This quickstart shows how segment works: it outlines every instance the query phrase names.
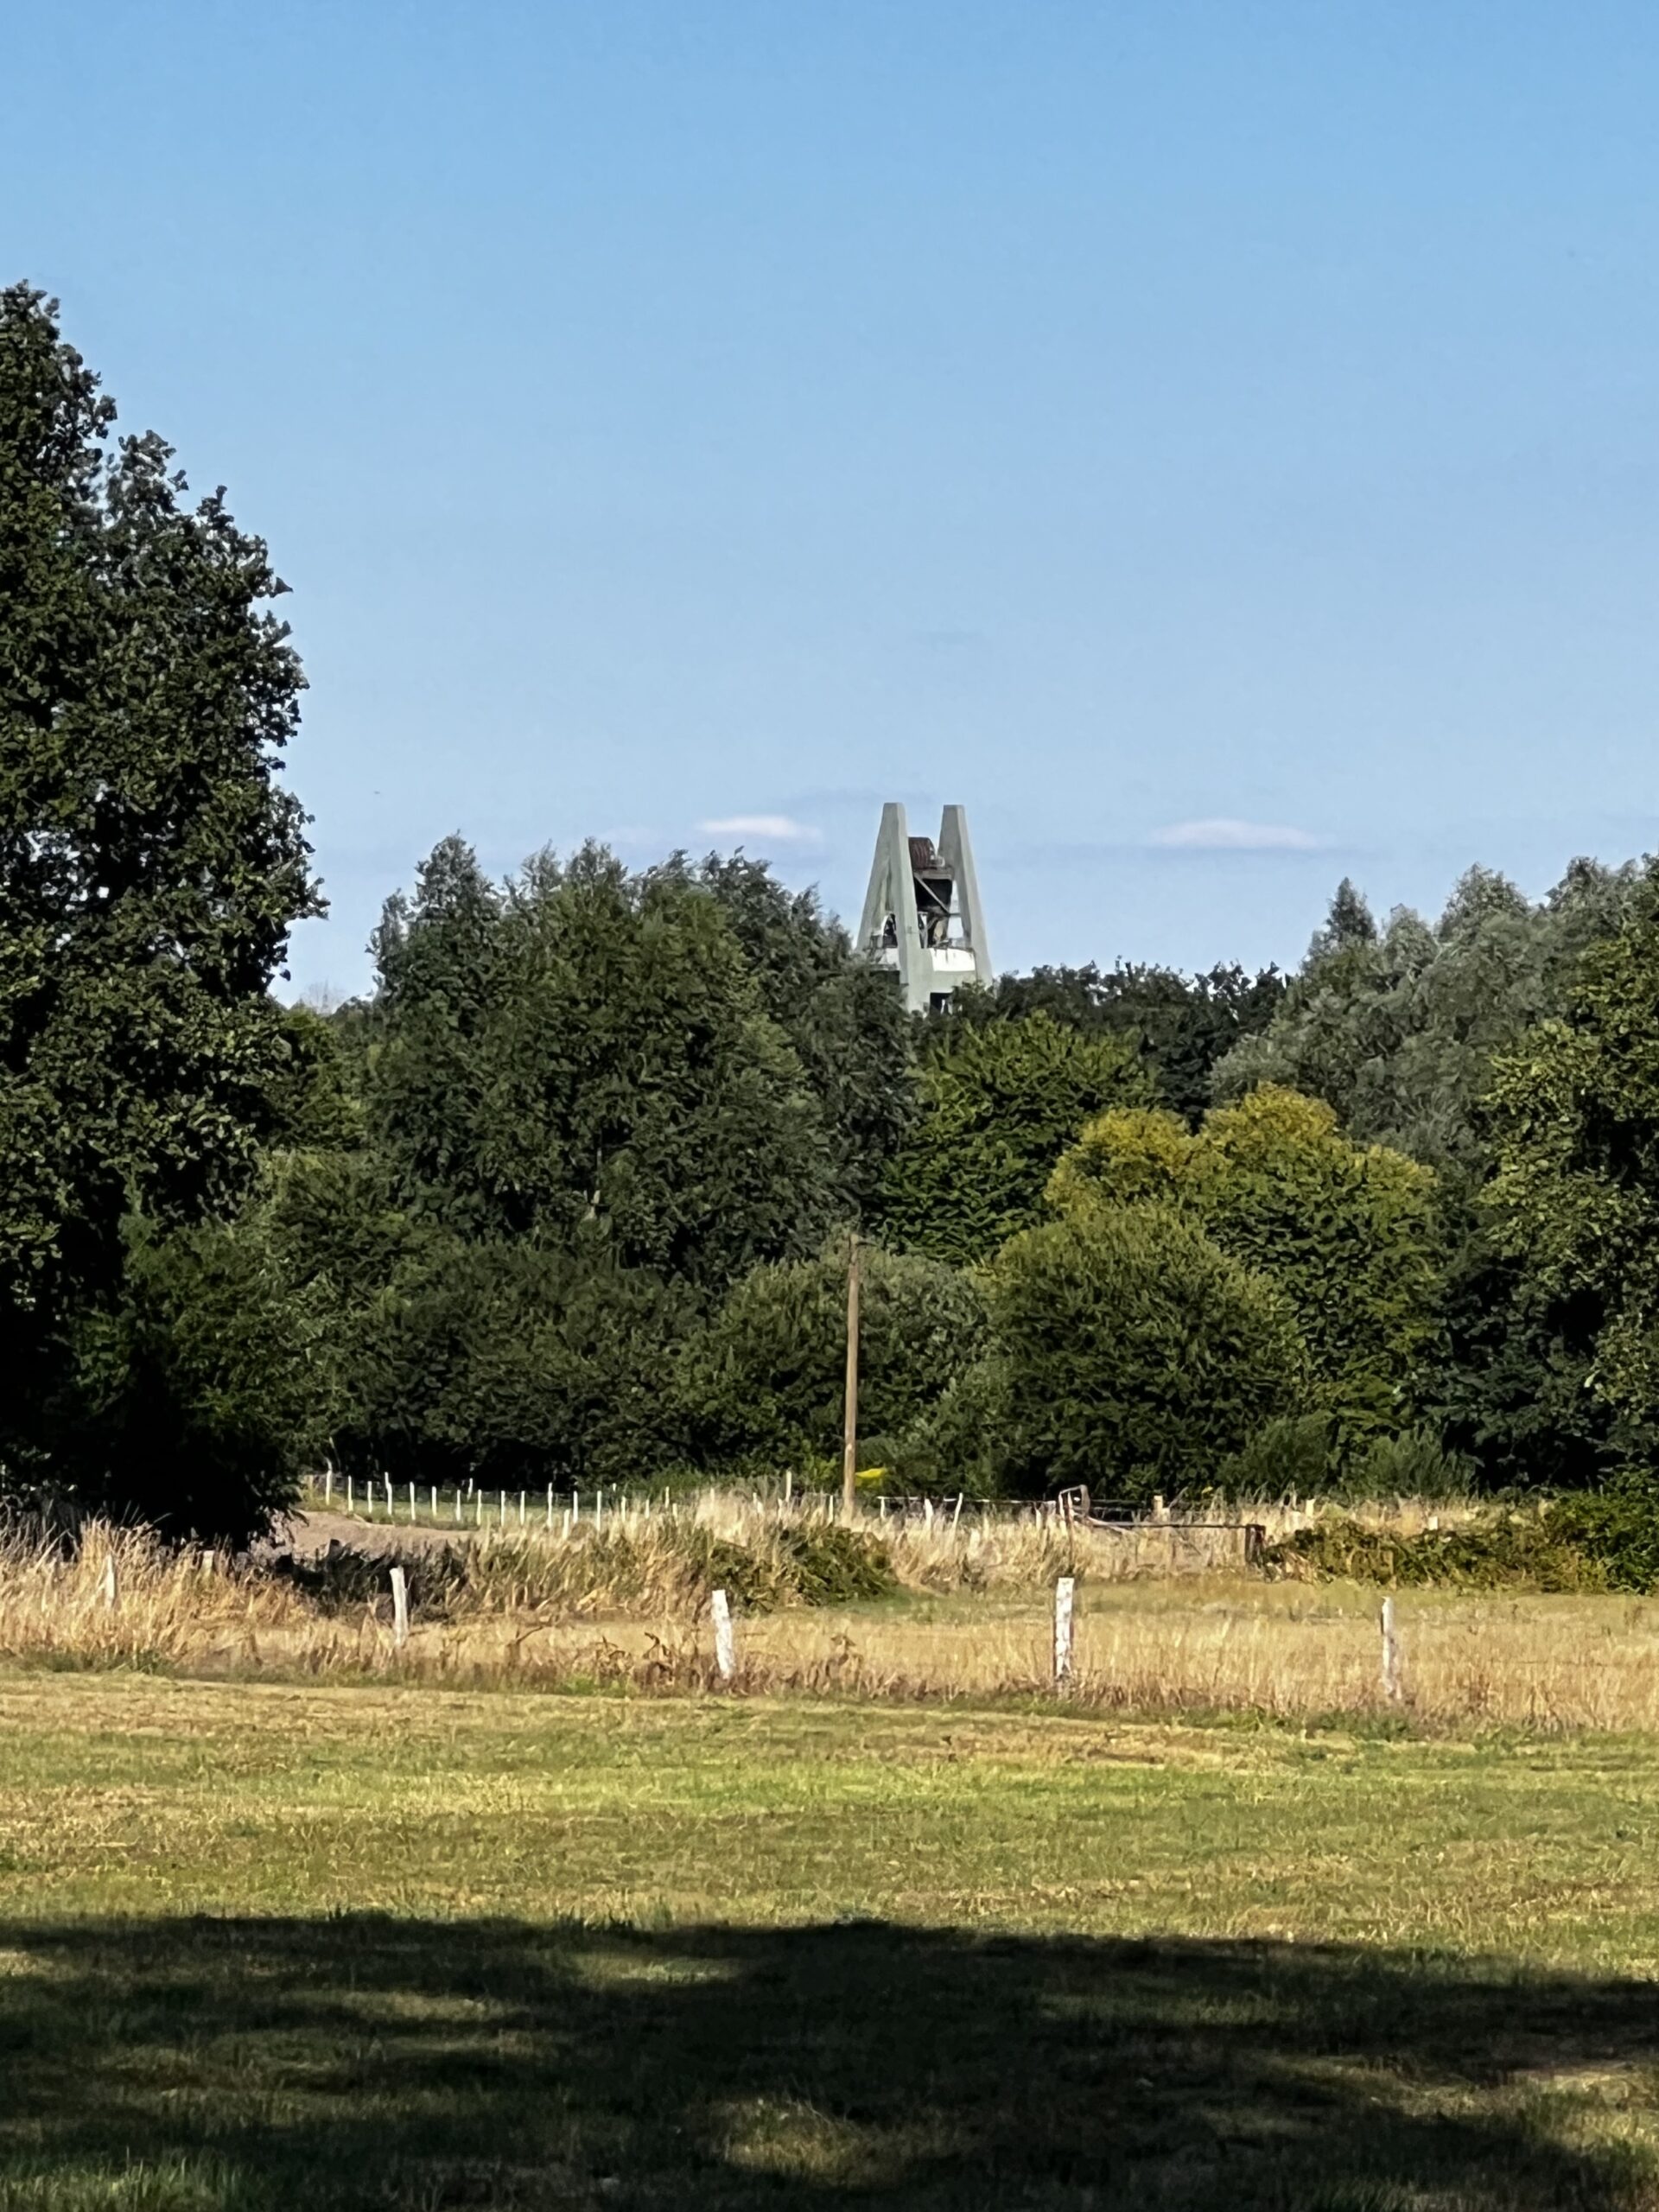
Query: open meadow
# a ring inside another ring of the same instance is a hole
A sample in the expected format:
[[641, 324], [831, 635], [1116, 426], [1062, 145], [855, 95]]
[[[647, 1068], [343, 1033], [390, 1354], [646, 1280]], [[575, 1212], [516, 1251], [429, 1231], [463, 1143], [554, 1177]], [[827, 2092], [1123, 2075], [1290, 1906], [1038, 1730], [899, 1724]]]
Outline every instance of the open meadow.
[[[14, 1554], [0, 1577], [0, 2209], [192, 2212], [200, 2208], [504, 2206], [1323, 2207], [1344, 2212], [1659, 2206], [1659, 1603], [1594, 1594], [1402, 1592], [1403, 1700], [1379, 1691], [1376, 1591], [1222, 1571], [1113, 1579], [1080, 1537], [1034, 1528], [949, 1548], [929, 1535], [884, 1597], [739, 1611], [736, 1679], [714, 1677], [702, 1597], [613, 1548], [497, 1544], [395, 1644], [377, 1559], [359, 1596], [98, 1538], [74, 1560]], [[1063, 1694], [1047, 1680], [1050, 1580], [1057, 1562], [1078, 1568], [1077, 1675]]]
[[1659, 2212], [1659, 868], [1651, 797], [1659, 321], [1651, 276], [1659, 16], [1652, 7], [876, 4], [124, 6], [100, 0], [7, 18], [0, 423], [0, 2212]]

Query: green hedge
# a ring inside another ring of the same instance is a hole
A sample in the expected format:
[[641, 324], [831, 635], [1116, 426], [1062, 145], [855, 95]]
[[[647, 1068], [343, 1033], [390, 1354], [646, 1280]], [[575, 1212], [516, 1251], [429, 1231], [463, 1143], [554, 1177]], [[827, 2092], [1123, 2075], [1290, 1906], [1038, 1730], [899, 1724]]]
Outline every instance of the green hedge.
[[1649, 1593], [1659, 1589], [1659, 1500], [1642, 1494], [1605, 1492], [1564, 1497], [1535, 1508], [1502, 1512], [1468, 1525], [1410, 1535], [1366, 1527], [1347, 1517], [1323, 1521], [1268, 1548], [1262, 1562], [1270, 1573], [1307, 1573], [1390, 1586]]

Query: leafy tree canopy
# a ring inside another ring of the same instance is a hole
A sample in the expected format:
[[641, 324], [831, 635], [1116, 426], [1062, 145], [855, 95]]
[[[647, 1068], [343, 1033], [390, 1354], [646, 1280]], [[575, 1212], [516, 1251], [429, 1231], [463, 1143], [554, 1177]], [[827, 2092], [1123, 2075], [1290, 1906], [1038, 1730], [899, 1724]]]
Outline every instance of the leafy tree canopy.
[[632, 877], [609, 852], [589, 845], [566, 862], [544, 854], [501, 888], [485, 880], [469, 848], [451, 838], [425, 864], [415, 901], [391, 900], [377, 938], [379, 982], [365, 1107], [402, 1202], [470, 1236], [524, 1236], [565, 1244], [579, 1233], [603, 1239], [619, 1267], [644, 1267], [718, 1289], [761, 1260], [813, 1249], [833, 1220], [837, 1198], [835, 1158], [821, 1107], [783, 1030], [771, 1017], [720, 899], [678, 871]]
[[1514, 1041], [1532, 1022], [1561, 1008], [1583, 949], [1618, 926], [1635, 896], [1637, 873], [1579, 860], [1548, 897], [1535, 906], [1502, 876], [1478, 868], [1465, 875], [1434, 925], [1402, 907], [1379, 932], [1353, 885], [1344, 882], [1270, 1025], [1237, 1044], [1215, 1070], [1215, 1096], [1224, 1102], [1268, 1082], [1325, 1099], [1357, 1138], [1386, 1143], [1465, 1180], [1483, 1171], [1484, 1158], [1479, 1108], [1490, 1082], [1492, 1053]]
[[958, 1265], [985, 1258], [1012, 1233], [1039, 1218], [1043, 1186], [1063, 1147], [1104, 1107], [1147, 1101], [1155, 1094], [1132, 1038], [1112, 1033], [1087, 1037], [1039, 1012], [1020, 1019], [963, 1026], [931, 1051], [920, 1071], [917, 1116], [912, 1135], [887, 1166], [880, 1215], [888, 1243]]
[[1128, 1207], [1095, 1203], [1013, 1238], [988, 1271], [988, 1294], [995, 1342], [988, 1410], [997, 1432], [1000, 1471], [1007, 1487], [1031, 1496], [1082, 1482], [1101, 1495], [1140, 1501], [1214, 1482], [1224, 1463], [1268, 1422], [1304, 1411], [1313, 1391], [1305, 1351], [1287, 1302], [1274, 1286], [1223, 1250], [1187, 1211], [1146, 1201]]
[[1497, 1171], [1484, 1196], [1502, 1249], [1520, 1259], [1545, 1294], [1576, 1309], [1594, 1347], [1589, 1382], [1621, 1419], [1627, 1446], [1649, 1461], [1659, 1460], [1659, 881], [1650, 876], [1624, 926], [1585, 951], [1563, 1014], [1539, 1024], [1497, 1061], [1491, 1107]]
[[283, 591], [261, 542], [237, 529], [220, 492], [190, 505], [168, 447], [152, 434], [108, 445], [114, 409], [59, 328], [54, 304], [25, 285], [0, 291], [0, 1320], [24, 1375], [0, 1415], [0, 1459], [12, 1478], [72, 1487], [104, 1479], [73, 1457], [77, 1428], [48, 1418], [79, 1356], [72, 1347], [87, 1318], [120, 1307], [136, 1244], [124, 1224], [142, 1213], [160, 1230], [231, 1212], [254, 1174], [262, 1141], [279, 1121], [292, 1050], [281, 1011], [267, 994], [294, 920], [317, 910], [301, 809], [276, 779], [297, 721], [301, 666], [269, 604]]
[[1275, 1285], [1294, 1317], [1344, 1439], [1401, 1427], [1411, 1417], [1411, 1382], [1437, 1326], [1440, 1247], [1433, 1173], [1385, 1147], [1357, 1145], [1342, 1133], [1328, 1104], [1268, 1085], [1232, 1107], [1212, 1110], [1193, 1135], [1172, 1115], [1145, 1111], [1109, 1113], [1092, 1122], [1055, 1170], [1047, 1195], [1061, 1214], [1077, 1217], [1095, 1207], [1150, 1203], [1178, 1208], [1198, 1220], [1224, 1251]]
[[836, 1211], [849, 1220], [865, 1217], [877, 1199], [884, 1165], [902, 1140], [909, 1125], [914, 1052], [912, 1028], [893, 973], [858, 957], [842, 925], [823, 913], [815, 891], [791, 893], [761, 863], [740, 854], [709, 856], [694, 869], [677, 858], [658, 874], [702, 887], [716, 899], [760, 991], [762, 1005], [791, 1045], [820, 1109], [831, 1154]]
[[[798, 1468], [839, 1455], [842, 1430], [848, 1253], [845, 1239], [837, 1239], [816, 1259], [759, 1268], [737, 1285], [710, 1323], [689, 1346], [682, 1365], [681, 1385], [702, 1456], [713, 1462], [759, 1454]], [[982, 1350], [985, 1323], [982, 1297], [968, 1275], [935, 1261], [866, 1245], [861, 1251], [860, 1427], [869, 1456], [885, 1452], [946, 1390]]]
[[952, 1034], [952, 1024], [1017, 1020], [1039, 1011], [1086, 1035], [1116, 1034], [1135, 1039], [1163, 1103], [1194, 1122], [1210, 1102], [1212, 1070], [1234, 1046], [1265, 1027], [1279, 1006], [1286, 986], [1275, 968], [1252, 976], [1235, 963], [1189, 976], [1162, 966], [1120, 963], [1108, 971], [1095, 965], [1039, 967], [1027, 975], [1004, 974], [988, 990], [969, 989], [958, 993], [949, 1014], [929, 1018], [931, 1036], [940, 1041]]
[[302, 674], [283, 626], [264, 609], [282, 590], [259, 541], [238, 531], [219, 493], [188, 508], [169, 448], [151, 435], [105, 449], [114, 410], [57, 327], [54, 304], [21, 285], [0, 293], [0, 1294], [16, 1311], [106, 1291], [119, 1268], [119, 1222], [137, 1205], [181, 1219], [225, 1208], [251, 1169], [284, 1054], [281, 1014], [266, 994], [295, 918], [316, 910], [299, 805], [275, 780], [296, 725]]

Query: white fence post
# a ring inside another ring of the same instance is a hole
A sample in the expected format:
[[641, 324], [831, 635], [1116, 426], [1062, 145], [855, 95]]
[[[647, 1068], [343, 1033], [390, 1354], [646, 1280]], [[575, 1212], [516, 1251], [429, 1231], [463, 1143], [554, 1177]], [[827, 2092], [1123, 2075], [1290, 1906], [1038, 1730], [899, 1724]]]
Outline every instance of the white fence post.
[[1390, 1702], [1400, 1702], [1402, 1692], [1400, 1643], [1396, 1630], [1394, 1599], [1390, 1595], [1382, 1600], [1380, 1617], [1381, 1632], [1381, 1684], [1384, 1696]]
[[1070, 1681], [1072, 1672], [1075, 1577], [1065, 1576], [1058, 1579], [1055, 1587], [1053, 1641], [1053, 1678], [1058, 1687]]
[[715, 1660], [717, 1672], [722, 1681], [730, 1681], [734, 1675], [735, 1665], [734, 1642], [732, 1619], [727, 1592], [722, 1588], [717, 1588], [711, 1593], [711, 1610], [715, 1630]]
[[115, 1558], [112, 1554], [107, 1558], [101, 1583], [101, 1593], [105, 1610], [112, 1613], [119, 1609], [119, 1583], [118, 1572]]
[[406, 1573], [402, 1564], [395, 1564], [391, 1568], [390, 1578], [394, 1614], [393, 1637], [395, 1645], [400, 1648], [407, 1643], [409, 1633], [409, 1611]]

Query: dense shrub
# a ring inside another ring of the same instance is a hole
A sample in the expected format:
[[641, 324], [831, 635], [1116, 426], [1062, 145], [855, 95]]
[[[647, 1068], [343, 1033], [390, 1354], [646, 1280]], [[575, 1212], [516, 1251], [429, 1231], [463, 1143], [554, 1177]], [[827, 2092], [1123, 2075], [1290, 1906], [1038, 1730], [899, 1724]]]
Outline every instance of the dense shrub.
[[1577, 1494], [1525, 1510], [1498, 1511], [1467, 1525], [1408, 1535], [1341, 1518], [1321, 1521], [1269, 1547], [1263, 1560], [1270, 1573], [1313, 1574], [1389, 1585], [1649, 1593], [1659, 1588], [1659, 1502], [1638, 1493]]
[[153, 1526], [169, 1536], [202, 1536], [238, 1546], [263, 1532], [294, 1501], [308, 1450], [317, 1443], [311, 1354], [303, 1313], [286, 1296], [258, 1236], [209, 1224], [162, 1236], [146, 1222], [129, 1221], [122, 1297], [111, 1310], [84, 1315], [69, 1336], [72, 1362], [65, 1384], [48, 1408], [39, 1486], [49, 1493], [57, 1468], [72, 1468], [77, 1509]]
[[1433, 1431], [1419, 1426], [1395, 1435], [1374, 1437], [1333, 1473], [1340, 1495], [1353, 1500], [1410, 1497], [1447, 1499], [1465, 1496], [1471, 1487], [1472, 1463], [1465, 1457], [1446, 1451]]
[[1609, 1589], [1645, 1592], [1659, 1588], [1659, 1497], [1649, 1485], [1639, 1482], [1599, 1493], [1580, 1493], [1556, 1499], [1546, 1509], [1548, 1522], [1560, 1539], [1600, 1566]]
[[977, 1497], [995, 1497], [1006, 1487], [1005, 1443], [1008, 1432], [1009, 1397], [1007, 1363], [992, 1344], [983, 1356], [959, 1374], [933, 1405], [898, 1437], [871, 1440], [871, 1455], [883, 1469], [883, 1486], [900, 1494], [942, 1497], [959, 1494]]
[[308, 1315], [315, 1340], [311, 1371], [318, 1429], [337, 1468], [446, 1484], [464, 1479], [512, 1488], [655, 1480], [685, 1458], [671, 1375], [676, 1348], [697, 1312], [694, 1294], [645, 1268], [619, 1267], [605, 1237], [592, 1227], [561, 1245], [499, 1236], [468, 1238], [395, 1199], [388, 1178], [369, 1154], [289, 1154], [273, 1163], [251, 1230], [264, 1240], [295, 1309]]
[[[705, 1464], [717, 1465], [751, 1456], [798, 1469], [839, 1456], [843, 1416], [848, 1251], [842, 1239], [813, 1261], [759, 1267], [737, 1286], [709, 1325], [691, 1338], [679, 1362], [678, 1383], [694, 1449]], [[924, 1414], [981, 1351], [986, 1329], [982, 1296], [968, 1276], [936, 1261], [865, 1247], [860, 1253], [860, 1426], [868, 1439], [898, 1435]]]
[[781, 1533], [779, 1541], [789, 1567], [791, 1583], [802, 1603], [816, 1605], [839, 1605], [890, 1594], [899, 1586], [887, 1546], [873, 1535], [829, 1522], [805, 1522]]
[[1228, 1497], [1257, 1497], [1313, 1495], [1328, 1485], [1333, 1471], [1332, 1425], [1327, 1414], [1317, 1413], [1278, 1418], [1268, 1422], [1220, 1465], [1216, 1480], [1217, 1491]]
[[988, 1275], [1007, 1426], [999, 1443], [1002, 1472], [1012, 1488], [1033, 1495], [1078, 1482], [1126, 1499], [1205, 1485], [1266, 1421], [1306, 1408], [1309, 1388], [1306, 1352], [1283, 1301], [1269, 1284], [1222, 1251], [1194, 1223], [1172, 1209], [1149, 1205], [1128, 1207], [1095, 1206], [1013, 1239]]

